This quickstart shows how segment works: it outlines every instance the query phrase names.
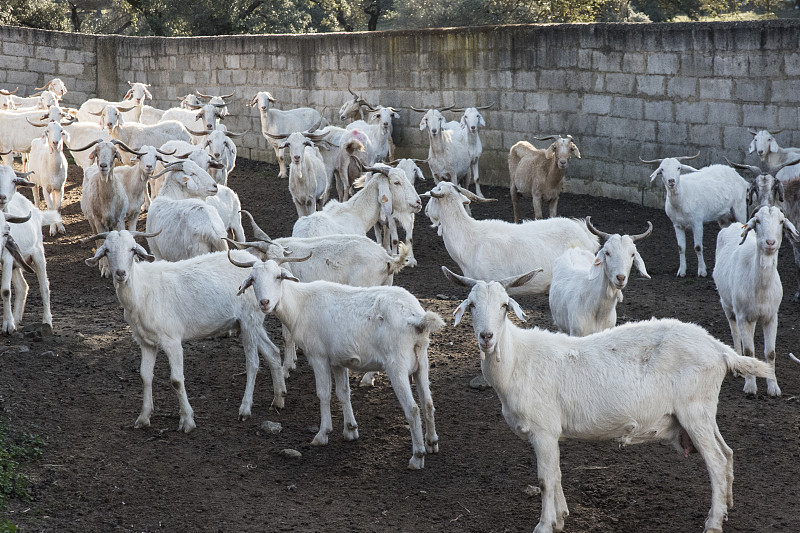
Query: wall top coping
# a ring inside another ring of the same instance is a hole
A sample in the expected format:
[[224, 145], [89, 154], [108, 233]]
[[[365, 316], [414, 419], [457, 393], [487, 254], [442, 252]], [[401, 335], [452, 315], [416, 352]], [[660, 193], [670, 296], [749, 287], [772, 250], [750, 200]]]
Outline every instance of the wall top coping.
[[0, 35], [17, 31], [22, 31], [51, 36], [78, 37], [138, 41], [216, 40], [240, 39], [244, 40], [265, 38], [285, 40], [299, 39], [306, 40], [360, 37], [368, 36], [389, 38], [409, 36], [460, 34], [488, 34], [497, 32], [546, 33], [560, 32], [595, 33], [647, 33], [720, 31], [749, 29], [754, 30], [800, 30], [800, 19], [773, 19], [766, 20], [714, 22], [644, 23], [612, 23], [528, 24], [416, 29], [412, 30], [396, 30], [349, 32], [337, 32], [302, 34], [253, 34], [186, 37], [137, 37], [117, 35], [84, 34], [49, 30], [43, 30], [17, 26], [0, 25]]

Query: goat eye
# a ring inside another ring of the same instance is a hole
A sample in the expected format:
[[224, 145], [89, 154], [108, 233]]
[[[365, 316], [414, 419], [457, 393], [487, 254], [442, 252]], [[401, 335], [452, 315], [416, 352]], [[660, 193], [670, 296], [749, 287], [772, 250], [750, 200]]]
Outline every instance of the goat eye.
[[606, 251], [605, 254], [606, 256], [610, 256], [610, 252], [608, 251]]

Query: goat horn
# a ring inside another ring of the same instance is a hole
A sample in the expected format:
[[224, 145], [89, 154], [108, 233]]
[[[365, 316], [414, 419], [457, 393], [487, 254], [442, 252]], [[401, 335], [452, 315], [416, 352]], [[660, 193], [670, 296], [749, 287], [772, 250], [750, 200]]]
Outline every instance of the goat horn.
[[764, 172], [759, 167], [751, 165], [735, 163], [730, 161], [726, 156], [725, 159], [729, 165], [735, 168], [743, 170], [747, 170], [751, 172], [756, 175], [760, 175]]
[[219, 98], [226, 99], [226, 98], [230, 98], [234, 96], [236, 91], [234, 89], [234, 91], [226, 95], [220, 95]]
[[691, 160], [696, 158], [699, 157], [701, 152], [699, 150], [698, 153], [696, 155], [692, 156], [684, 156], [676, 157], [675, 159], [679, 161]]
[[440, 112], [448, 111], [453, 109], [454, 105], [455, 104], [441, 108], [436, 109]]
[[415, 164], [428, 163], [428, 160], [426, 159], [412, 159], [412, 160]]
[[250, 129], [240, 133], [228, 131], [225, 131], [225, 135], [228, 137], [240, 137], [245, 135], [245, 134], [249, 133]]
[[87, 237], [86, 237], [79, 239], [80, 244], [81, 243], [86, 243], [94, 240], [105, 239], [110, 232], [111, 231], [106, 231], [108, 232], [103, 232]]
[[13, 150], [11, 150], [4, 152], [0, 152], [0, 156], [8, 155], [8, 154], [12, 153]]
[[754, 135], [754, 136], [758, 134], [758, 131], [750, 129], [748, 129], [748, 132], [753, 135]]
[[476, 284], [478, 280], [456, 274], [446, 267], [442, 266], [441, 268], [443, 273], [447, 279], [456, 284], [461, 286], [472, 287]]
[[262, 230], [256, 223], [252, 215], [249, 211], [245, 210], [240, 210], [240, 214], [241, 213], [245, 214], [249, 219], [253, 230], [254, 235], [256, 238], [265, 242], [272, 242], [270, 238], [267, 233]]
[[10, 92], [5, 90], [0, 90], [0, 94], [6, 95], [8, 96], [13, 95], [17, 93], [19, 89], [19, 87], [18, 86], [15, 90]]
[[595, 235], [604, 239], [607, 240], [611, 238], [611, 234], [601, 231], [595, 228], [591, 223], [591, 217], [587, 216], [585, 219], [585, 223], [588, 230]]
[[177, 150], [178, 149], [175, 149], [171, 152], [162, 151], [160, 148], [156, 148], [156, 151], [161, 154], [164, 155], [170, 156], [175, 154]]
[[285, 139], [291, 134], [272, 134], [265, 132], [263, 132], [266, 136], [272, 139]]
[[630, 235], [630, 239], [631, 238], [633, 242], [643, 239], [647, 237], [652, 233], [653, 227], [652, 223], [648, 220], [648, 230], [645, 232], [641, 234], [634, 235]]
[[770, 168], [770, 172], [775, 175], [778, 171], [787, 166], [791, 166], [800, 163], [800, 159], [795, 159], [795, 160], [781, 164], [775, 167]]
[[556, 140], [561, 138], [560, 135], [548, 135], [550, 136], [540, 137], [534, 137], [535, 140], [543, 141], [552, 140]]
[[88, 111], [89, 114], [96, 116], [101, 116], [103, 112], [102, 113], [102, 109], [101, 111], [97, 112]]
[[125, 107], [119, 106], [115, 106], [118, 111], [122, 112], [126, 112], [131, 110], [137, 107], [138, 106]]
[[[256, 248], [265, 253], [267, 252], [264, 242], [258, 241], [251, 241], [239, 242], [234, 240], [227, 237], [223, 237], [224, 240], [233, 245], [238, 249], [243, 249], [249, 247]], [[266, 244], [272, 244], [271, 242]]]
[[[34, 171], [23, 172], [15, 171], [14, 172], [17, 177], [25, 179], [28, 176], [32, 174], [36, 174], [35, 173]], [[9, 153], [11, 152], [6, 152]]]
[[647, 164], [652, 164], [659, 163], [663, 162], [664, 159], [645, 160], [640, 157], [642, 156], [639, 156], [640, 163], [641, 162]]
[[189, 109], [194, 110], [202, 109], [203, 106], [201, 104], [200, 106], [186, 103], [188, 104], [186, 104]]
[[772, 135], [776, 135], [783, 132], [784, 130], [785, 129], [781, 129], [777, 131], [770, 131], [768, 132]]
[[113, 138], [110, 142], [116, 146], [118, 146], [124, 150], [128, 152], [136, 155], [141, 156], [145, 155], [145, 153], [140, 151], [135, 150], [129, 147], [123, 142], [119, 140]]
[[71, 152], [72, 151], [83, 151], [88, 149], [96, 145], [97, 143], [104, 142], [103, 139], [95, 139], [97, 140], [93, 141], [89, 144], [81, 148], [69, 148]]
[[31, 217], [31, 213], [30, 210], [27, 216], [17, 216], [6, 214], [5, 217], [6, 222], [13, 223], [23, 223], [28, 221]]
[[476, 109], [479, 110], [489, 109], [495, 105], [495, 102], [492, 102], [491, 104], [483, 106], [477, 106]]
[[379, 173], [383, 175], [388, 177], [388, 170], [378, 167], [363, 167], [363, 170], [367, 172]]
[[470, 200], [480, 203], [485, 203], [492, 202], [498, 200], [491, 198], [485, 198], [477, 195], [466, 189], [459, 186], [456, 186], [460, 192]]
[[423, 113], [427, 113], [428, 110], [426, 109], [419, 109], [413, 106], [410, 106], [411, 109], [415, 111]]
[[158, 231], [154, 233], [148, 233], [136, 231], [130, 232], [133, 237], [136, 238], [152, 238], [157, 236], [162, 233], [163, 229], [163, 228]]
[[312, 257], [313, 253], [311, 250], [306, 257], [298, 258], [285, 257], [274, 260], [279, 265], [286, 263], [295, 262], [302, 262], [307, 260]]
[[195, 91], [195, 92], [197, 96], [204, 98], [208, 98], [209, 99], [213, 97], [202, 93], [198, 90]]
[[186, 128], [189, 133], [196, 136], [203, 136], [208, 135], [210, 134], [212, 130], [196, 131]]
[[158, 173], [153, 175], [149, 179], [151, 180], [161, 176], [169, 172], [175, 171], [178, 167], [183, 168], [183, 161], [174, 162], [164, 166], [164, 169]]
[[48, 124], [39, 124], [29, 121], [31, 120], [27, 117], [26, 116], [26, 121], [31, 125], [37, 127], [47, 127]]
[[190, 156], [192, 152], [187, 152], [187, 153], [179, 155], [175, 155], [176, 158], [181, 159], [186, 159]]
[[25, 261], [19, 248], [15, 241], [11, 235], [7, 235], [6, 240], [6, 244], [5, 246], [16, 262], [19, 263], [22, 268], [29, 273], [34, 273], [33, 269], [29, 263]]
[[[320, 117], [320, 119], [316, 122], [314, 126], [306, 130], [305, 134], [307, 136], [318, 130], [322, 122], [322, 117]], [[323, 135], [323, 136], [328, 134], [327, 133]]]
[[241, 268], [251, 268], [254, 264], [255, 266], [256, 261], [250, 261], [246, 263], [239, 262], [235, 260], [231, 257], [230, 250], [228, 250], [227, 253], [229, 261], [234, 265]]
[[353, 91], [349, 85], [348, 87], [348, 91], [354, 96], [358, 98], [361, 98], [358, 94]]
[[444, 194], [436, 193], [432, 190], [427, 192], [419, 196], [424, 197], [429, 197], [439, 199], [439, 198], [443, 198], [445, 196]]

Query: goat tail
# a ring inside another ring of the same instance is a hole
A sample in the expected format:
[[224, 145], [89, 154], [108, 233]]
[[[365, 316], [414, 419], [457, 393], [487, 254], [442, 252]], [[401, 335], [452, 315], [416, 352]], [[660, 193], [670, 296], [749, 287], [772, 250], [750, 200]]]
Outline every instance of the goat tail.
[[388, 272], [392, 275], [399, 273], [408, 263], [408, 256], [410, 255], [412, 248], [401, 241], [398, 245], [398, 254], [390, 256], [392, 258], [387, 263]]
[[62, 217], [57, 211], [53, 210], [47, 210], [41, 211], [42, 217], [42, 226], [48, 226], [53, 224], [57, 224], [62, 222]]
[[726, 349], [723, 355], [725, 359], [728, 369], [737, 374], [752, 375], [756, 377], [772, 379], [776, 379], [775, 370], [773, 366], [763, 361], [757, 359], [753, 357], [741, 356], [729, 349]]
[[430, 333], [438, 330], [445, 326], [445, 322], [437, 313], [430, 311], [426, 311], [422, 317], [416, 317], [410, 321], [413, 326], [416, 327], [419, 333]]

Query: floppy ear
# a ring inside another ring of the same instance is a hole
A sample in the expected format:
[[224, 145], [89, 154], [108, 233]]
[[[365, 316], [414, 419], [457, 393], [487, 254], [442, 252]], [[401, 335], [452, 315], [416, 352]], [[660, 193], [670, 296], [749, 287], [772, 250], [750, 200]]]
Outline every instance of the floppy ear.
[[641, 275], [650, 280], [651, 276], [647, 273], [644, 262], [637, 249], [634, 253], [634, 263]]
[[526, 317], [522, 309], [519, 305], [513, 298], [509, 297], [507, 302], [509, 306], [514, 312], [519, 319], [524, 322], [526, 321]]
[[421, 131], [425, 130], [427, 126], [427, 119], [425, 118], [424, 117], [421, 121], [419, 126]]
[[147, 261], [147, 262], [151, 262], [155, 261], [155, 256], [148, 254], [146, 250], [142, 246], [137, 244], [134, 248], [133, 251], [137, 258]]
[[482, 114], [478, 113], [479, 123], [482, 126], [486, 126], [486, 123]]
[[293, 281], [295, 282], [299, 282], [300, 280], [296, 277], [288, 270], [285, 268], [281, 268], [281, 275], [280, 279], [285, 280]]
[[97, 250], [94, 256], [90, 258], [85, 259], [85, 263], [89, 266], [93, 267], [96, 266], [99, 260], [106, 255], [107, 251], [104, 245], [101, 245]]
[[464, 314], [469, 308], [472, 302], [468, 299], [466, 299], [458, 306], [454, 312], [454, 326], [457, 326], [463, 317]]
[[774, 138], [774, 137], [770, 140], [769, 145], [769, 151], [772, 152], [778, 152], [779, 148], [777, 142]]
[[145, 88], [144, 90], [144, 94], [149, 98], [152, 100], [153, 98], [152, 94]]
[[391, 115], [393, 119], [399, 119], [400, 117], [398, 112], [393, 111]]
[[253, 280], [252, 275], [250, 275], [243, 281], [239, 287], [237, 294], [237, 296], [242, 295], [246, 290], [248, 288], [253, 285]]
[[656, 177], [660, 175], [661, 171], [661, 169], [659, 168], [650, 175], [650, 182], [652, 183], [656, 178]]
[[593, 262], [590, 268], [588, 278], [591, 280], [597, 279], [603, 273], [604, 267], [604, 250], [601, 248], [597, 253]]
[[417, 167], [414, 171], [415, 176], [415, 180], [425, 181], [425, 178], [421, 170]]
[[62, 131], [62, 141], [68, 144], [71, 142], [71, 138], [69, 132], [65, 131]]
[[797, 230], [791, 221], [786, 217], [783, 222], [784, 228], [788, 233], [790, 238], [794, 241], [800, 240], [800, 235]]
[[186, 175], [184, 175], [182, 179], [182, 184], [189, 190], [195, 191], [199, 189], [196, 182], [190, 177]]
[[462, 129], [466, 129], [467, 127], [466, 116], [462, 116], [462, 117], [460, 120], [460, 124]]
[[386, 216], [388, 221], [393, 214], [392, 205], [392, 196], [389, 184], [388, 178], [380, 177], [381, 181], [378, 187], [378, 195], [382, 214]]
[[12, 180], [13, 184], [14, 182], [15, 187], [34, 187], [36, 184], [25, 179], [20, 177], [17, 177]]
[[555, 149], [555, 144], [556, 143], [552, 144], [546, 149], [545, 154], [545, 155], [547, 159], [551, 159], [554, 157]]
[[748, 153], [752, 153], [755, 152], [756, 148], [756, 145], [755, 138], [750, 142]]
[[680, 170], [683, 172], [688, 172], [686, 173], [694, 172], [698, 172], [698, 169], [695, 168], [685, 164], [681, 164]]
[[573, 143], [571, 143], [570, 149], [575, 156], [579, 159], [581, 158], [581, 155], [579, 151], [577, 146]]

